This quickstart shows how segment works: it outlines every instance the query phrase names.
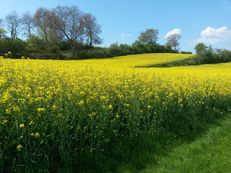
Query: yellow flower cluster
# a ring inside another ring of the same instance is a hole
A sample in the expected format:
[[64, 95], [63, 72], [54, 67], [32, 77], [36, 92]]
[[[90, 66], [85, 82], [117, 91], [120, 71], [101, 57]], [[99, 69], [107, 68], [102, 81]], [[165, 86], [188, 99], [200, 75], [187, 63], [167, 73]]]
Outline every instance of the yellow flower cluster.
[[33, 136], [35, 138], [39, 138], [40, 136], [41, 135], [37, 132], [33, 133], [32, 131], [31, 136]]
[[45, 110], [45, 108], [38, 108], [36, 109], [38, 113], [44, 112]]
[[18, 144], [16, 148], [17, 148], [18, 151], [21, 151], [23, 148], [24, 147], [20, 144]]
[[24, 128], [26, 126], [24, 124], [20, 124], [19, 126], [20, 128]]

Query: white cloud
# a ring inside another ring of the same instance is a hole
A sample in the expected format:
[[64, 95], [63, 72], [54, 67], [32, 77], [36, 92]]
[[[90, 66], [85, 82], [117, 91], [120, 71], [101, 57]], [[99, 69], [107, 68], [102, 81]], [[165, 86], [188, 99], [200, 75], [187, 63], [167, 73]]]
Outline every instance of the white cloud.
[[182, 35], [182, 32], [180, 28], [176, 28], [170, 31], [165, 35], [165, 39], [167, 39], [169, 36], [177, 34], [180, 35]]
[[223, 42], [227, 42], [227, 41], [231, 40], [231, 30], [230, 30], [225, 26], [218, 28], [213, 28], [209, 26], [210, 27], [208, 27], [201, 32], [200, 37], [198, 40], [198, 42], [202, 42], [208, 44], [214, 44]]
[[120, 36], [122, 38], [127, 38], [131, 36], [131, 34], [129, 33], [121, 33]]

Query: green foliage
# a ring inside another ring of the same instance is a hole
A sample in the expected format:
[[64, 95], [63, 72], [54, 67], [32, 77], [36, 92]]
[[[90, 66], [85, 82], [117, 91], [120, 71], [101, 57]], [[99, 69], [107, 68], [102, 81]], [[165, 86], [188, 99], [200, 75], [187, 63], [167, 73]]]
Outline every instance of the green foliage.
[[170, 48], [168, 48], [164, 46], [159, 45], [147, 44], [146, 45], [139, 43], [141, 42], [136, 41], [135, 43], [131, 45], [114, 43], [108, 48], [90, 48], [86, 46], [83, 46], [83, 48], [75, 52], [77, 53], [73, 56], [73, 55], [70, 51], [66, 51], [63, 55], [65, 59], [85, 59], [100, 58], [104, 58], [120, 56], [127, 55], [135, 54], [152, 53], [176, 53]]
[[28, 56], [29, 52], [27, 48], [27, 46], [26, 42], [19, 39], [13, 40], [7, 38], [5, 39], [0, 39], [0, 55], [3, 55], [8, 52], [11, 52], [12, 54], [11, 58], [20, 58], [22, 56]]
[[[67, 7], [69, 6], [58, 6], [54, 9], [40, 8], [37, 9], [34, 14], [26, 13], [20, 18], [15, 11], [6, 17], [6, 21], [8, 26], [8, 31], [11, 35], [11, 40], [6, 36], [6, 32], [4, 28], [0, 28], [0, 56], [11, 50], [13, 57], [18, 58], [22, 56], [28, 56], [32, 58], [47, 59], [81, 59], [100, 58], [113, 57], [125, 55], [149, 53], [173, 53], [178, 51], [173, 50], [171, 46], [162, 46], [157, 43], [158, 39], [159, 31], [153, 28], [147, 29], [143, 32], [141, 32], [137, 40], [132, 45], [124, 44], [113, 44], [107, 48], [94, 47], [94, 45], [98, 45], [102, 43], [102, 38], [100, 37], [101, 27], [97, 22], [96, 18], [91, 14], [82, 12], [75, 6]], [[20, 32], [26, 33], [27, 37], [25, 41], [18, 39], [18, 36], [23, 34]]]
[[215, 50], [211, 47], [213, 46], [206, 46], [205, 44], [201, 43], [200, 43], [196, 45], [195, 48], [197, 55], [197, 59], [199, 64], [211, 64], [215, 63], [230, 62], [231, 60], [231, 52], [226, 50]]
[[47, 44], [45, 40], [35, 35], [31, 35], [27, 40], [27, 45], [29, 50], [34, 53], [41, 53], [46, 51], [46, 44]]
[[116, 42], [115, 44], [112, 44], [109, 48], [110, 53], [114, 56], [118, 56], [123, 55], [123, 53], [120, 47], [120, 44], [119, 46]]
[[1, 28], [0, 29], [0, 39], [4, 39], [2, 38], [6, 37], [6, 33], [7, 33], [5, 29]]
[[[205, 44], [201, 43], [200, 43], [196, 45], [195, 49], [197, 53], [197, 54], [190, 57], [186, 59], [169, 62], [165, 63], [157, 64], [142, 66], [140, 67], [166, 67], [183, 66], [196, 65], [205, 64], [209, 64], [222, 63], [231, 62], [231, 51], [219, 49], [220, 50], [214, 50], [211, 46], [207, 47]], [[192, 53], [190, 52], [180, 52], [183, 53]]]
[[138, 40], [141, 44], [148, 44], [155, 45], [157, 43], [159, 31], [155, 29], [148, 29], [145, 31], [140, 33], [140, 37], [139, 35]]
[[196, 54], [201, 55], [205, 54], [207, 50], [207, 46], [203, 43], [198, 43], [195, 47]]
[[190, 51], [180, 51], [181, 54], [192, 54], [192, 52]]
[[[110, 51], [109, 49], [99, 48], [93, 48], [95, 49], [90, 49], [80, 50], [77, 54], [77, 58], [80, 59], [86, 59], [101, 58], [105, 58], [110, 57], [112, 56]], [[68, 58], [71, 59], [71, 57]]]
[[13, 41], [7, 38], [5, 39], [0, 39], [0, 56], [11, 50], [13, 57], [18, 58], [22, 56], [28, 56], [32, 58], [51, 59], [82, 59], [101, 58], [114, 57], [118, 56], [135, 54], [152, 53], [171, 53], [175, 52], [170, 47], [166, 47], [158, 44], [143, 44], [138, 41], [134, 42], [132, 45], [124, 44], [116, 44], [118, 43], [112, 44], [109, 48], [91, 47], [87, 45], [81, 44], [76, 43], [75, 49], [73, 50], [70, 44], [66, 42], [55, 42], [57, 43], [46, 41], [42, 38], [36, 35], [30, 35], [26, 41], [18, 39]]
[[150, 44], [142, 44], [141, 42], [137, 41], [135, 41], [132, 45], [133, 53], [135, 54], [150, 53], [172, 53], [176, 52], [174, 51], [170, 48], [157, 44], [156, 45]]

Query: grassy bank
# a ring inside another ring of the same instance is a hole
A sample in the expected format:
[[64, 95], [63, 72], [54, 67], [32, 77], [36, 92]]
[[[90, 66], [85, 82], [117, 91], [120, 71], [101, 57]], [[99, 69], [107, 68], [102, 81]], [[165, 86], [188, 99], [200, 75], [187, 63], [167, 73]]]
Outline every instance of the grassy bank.
[[[181, 173], [185, 172], [190, 173], [196, 173], [194, 172], [201, 173], [226, 173], [231, 171], [231, 159], [230, 161], [231, 156], [230, 152], [231, 148], [230, 142], [231, 136], [231, 128], [230, 130], [231, 122], [231, 116], [229, 115], [222, 120], [217, 121], [216, 124], [211, 125], [209, 129], [194, 141], [187, 143], [180, 144], [165, 156], [158, 159], [158, 162], [155, 162], [149, 163], [145, 169], [138, 171], [144, 173]], [[128, 169], [125, 169], [121, 172], [133, 172]]]

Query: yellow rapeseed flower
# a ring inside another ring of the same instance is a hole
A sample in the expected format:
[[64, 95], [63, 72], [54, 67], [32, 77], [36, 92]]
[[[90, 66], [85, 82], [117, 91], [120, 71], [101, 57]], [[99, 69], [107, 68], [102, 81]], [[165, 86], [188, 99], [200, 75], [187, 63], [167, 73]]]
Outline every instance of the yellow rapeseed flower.
[[37, 131], [34, 135], [35, 139], [36, 138], [40, 137], [40, 135]]
[[54, 104], [53, 106], [52, 104], [52, 109], [53, 111], [57, 110], [57, 106]]
[[2, 123], [3, 125], [7, 124], [8, 120], [3, 120]]
[[108, 109], [113, 109], [113, 107], [111, 103], [108, 107]]
[[102, 101], [107, 99], [107, 97], [102, 95], [101, 94], [100, 98]]
[[11, 96], [8, 92], [4, 92], [2, 95], [1, 101], [4, 103], [6, 103], [9, 99], [10, 101]]
[[8, 108], [4, 111], [8, 114], [10, 114], [12, 112], [11, 109]]
[[85, 95], [85, 93], [86, 92], [82, 91], [81, 90], [80, 95]]
[[24, 125], [23, 123], [19, 125], [20, 128], [24, 128], [25, 127], [25, 123]]
[[92, 118], [96, 116], [96, 112], [91, 112], [93, 113], [89, 113], [88, 116]]
[[39, 138], [40, 137], [40, 133], [38, 132], [34, 133], [31, 133], [31, 137], [32, 136], [35, 138]]
[[36, 109], [38, 113], [44, 112], [45, 110], [45, 108], [38, 108]]
[[33, 123], [33, 120], [32, 119], [29, 123], [30, 127]]
[[18, 144], [16, 148], [17, 148], [18, 151], [21, 151], [23, 148], [24, 147], [20, 144]]
[[80, 100], [78, 103], [79, 106], [80, 104], [80, 106], [84, 105], [84, 100]]

